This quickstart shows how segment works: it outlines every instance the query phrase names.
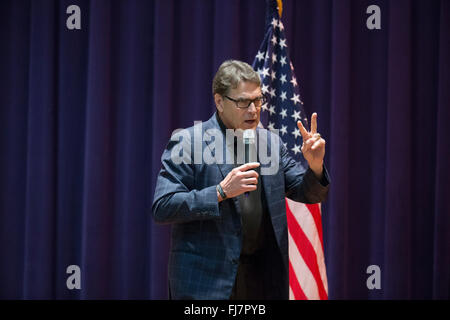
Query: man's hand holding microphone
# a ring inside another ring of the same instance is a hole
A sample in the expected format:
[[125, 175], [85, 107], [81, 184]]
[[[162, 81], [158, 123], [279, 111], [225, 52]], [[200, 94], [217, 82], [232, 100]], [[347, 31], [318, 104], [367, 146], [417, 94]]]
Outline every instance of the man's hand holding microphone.
[[256, 190], [257, 188], [258, 179], [259, 175], [254, 169], [260, 166], [260, 163], [256, 162], [250, 162], [252, 163], [247, 163], [235, 168], [231, 171], [228, 174], [219, 184], [217, 187], [217, 191], [218, 201], [220, 202], [228, 198], [232, 198], [240, 195], [246, 192], [250, 192]]

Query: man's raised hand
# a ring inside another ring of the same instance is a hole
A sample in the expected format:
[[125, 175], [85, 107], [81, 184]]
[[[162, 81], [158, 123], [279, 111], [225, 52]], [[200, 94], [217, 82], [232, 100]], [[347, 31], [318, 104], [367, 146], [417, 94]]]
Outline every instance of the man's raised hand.
[[322, 177], [323, 167], [323, 161], [325, 153], [325, 141], [317, 131], [317, 113], [313, 113], [311, 119], [311, 131], [308, 132], [300, 121], [296, 122], [303, 139], [303, 142], [301, 150], [311, 169], [319, 179]]

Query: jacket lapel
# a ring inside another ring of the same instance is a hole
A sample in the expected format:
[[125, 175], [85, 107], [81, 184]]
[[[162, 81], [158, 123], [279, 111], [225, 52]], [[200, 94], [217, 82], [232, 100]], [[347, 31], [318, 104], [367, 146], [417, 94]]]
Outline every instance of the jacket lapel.
[[[214, 114], [204, 125], [203, 129], [205, 138], [210, 141], [205, 142], [210, 150], [211, 153], [214, 154], [214, 162], [218, 167], [224, 179], [228, 174], [234, 167], [233, 160], [234, 162], [234, 155], [231, 151], [233, 146], [230, 146], [230, 143], [234, 143], [233, 141], [229, 142], [227, 146], [226, 136], [222, 132], [216, 118], [216, 114]], [[221, 146], [216, 143], [215, 146], [216, 147], [222, 148], [222, 155], [218, 157], [218, 154], [215, 149], [213, 145], [214, 138], [211, 139], [212, 135], [210, 133], [209, 129], [213, 129], [216, 134], [219, 133], [222, 137], [222, 144]], [[227, 160], [227, 155], [232, 158], [228, 159]]]

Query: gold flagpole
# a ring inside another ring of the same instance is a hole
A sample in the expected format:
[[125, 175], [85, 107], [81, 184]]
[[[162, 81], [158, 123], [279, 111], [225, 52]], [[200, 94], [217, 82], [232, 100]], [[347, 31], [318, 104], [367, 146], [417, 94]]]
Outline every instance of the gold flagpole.
[[275, 0], [277, 1], [279, 16], [281, 20], [282, 12], [282, 6], [283, 8], [282, 0]]

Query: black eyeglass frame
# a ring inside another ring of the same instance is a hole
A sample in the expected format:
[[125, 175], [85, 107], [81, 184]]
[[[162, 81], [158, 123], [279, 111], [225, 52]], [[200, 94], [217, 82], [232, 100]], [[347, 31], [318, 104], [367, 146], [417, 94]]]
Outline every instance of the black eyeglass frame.
[[[267, 102], [267, 98], [263, 95], [252, 100], [246, 99], [244, 100], [249, 100], [249, 102], [247, 106], [245, 107], [239, 107], [238, 104], [239, 102], [243, 102], [243, 100], [234, 99], [226, 95], [223, 96], [236, 104], [236, 108], [241, 109], [245, 109], [249, 108], [252, 103], [254, 103], [255, 107], [256, 108], [258, 109], [262, 107], [263, 104]], [[256, 102], [257, 100], [261, 100], [261, 102], [260, 106], [257, 106]]]

